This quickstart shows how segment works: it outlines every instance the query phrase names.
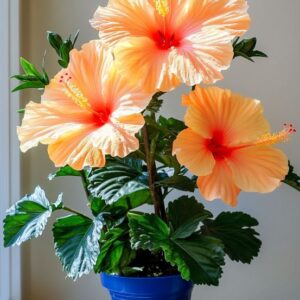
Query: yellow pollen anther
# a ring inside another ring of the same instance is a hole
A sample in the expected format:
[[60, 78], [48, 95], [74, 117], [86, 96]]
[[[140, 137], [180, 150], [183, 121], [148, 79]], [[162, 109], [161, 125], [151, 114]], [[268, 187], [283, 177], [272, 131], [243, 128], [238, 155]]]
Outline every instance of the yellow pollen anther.
[[296, 130], [293, 126], [292, 124], [284, 124], [284, 129], [278, 133], [270, 134], [263, 135], [255, 144], [258, 145], [272, 145], [280, 143], [283, 143], [287, 141], [290, 135], [296, 132]]
[[166, 17], [168, 15], [169, 11], [170, 7], [169, 9], [169, 5], [168, 1], [170, 0], [155, 0], [155, 4], [157, 12], [163, 17]]
[[90, 104], [88, 100], [77, 87], [73, 84], [69, 82], [67, 82], [65, 86], [65, 90], [64, 91], [67, 96], [71, 99], [73, 100], [73, 102], [82, 108], [87, 110], [91, 110], [91, 108]]

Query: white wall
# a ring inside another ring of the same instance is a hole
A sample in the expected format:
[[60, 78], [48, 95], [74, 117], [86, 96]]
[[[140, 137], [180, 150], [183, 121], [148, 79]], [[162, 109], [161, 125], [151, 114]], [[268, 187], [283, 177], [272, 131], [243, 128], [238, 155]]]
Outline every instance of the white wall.
[[[193, 299], [218, 300], [244, 300], [261, 299], [266, 300], [299, 299], [300, 267], [300, 237], [298, 229], [300, 225], [300, 200], [297, 192], [283, 185], [278, 191], [269, 195], [243, 194], [240, 198], [239, 209], [250, 213], [260, 221], [259, 229], [263, 242], [261, 254], [250, 266], [233, 263], [227, 263], [220, 288], [196, 287]], [[300, 129], [299, 113], [300, 103], [300, 62], [299, 58], [300, 50], [299, 18], [300, 4], [299, 0], [250, 0], [253, 25], [248, 37], [257, 36], [259, 41], [259, 48], [269, 54], [269, 59], [259, 59], [253, 64], [241, 59], [237, 59], [230, 70], [225, 73], [226, 80], [219, 84], [249, 96], [263, 100], [266, 113], [275, 130], [280, 130], [283, 123], [290, 120]], [[54, 255], [50, 225], [46, 233], [43, 239], [34, 241], [23, 248], [24, 267], [23, 271], [25, 300], [50, 300], [57, 299], [80, 300], [109, 299], [100, 286], [97, 276], [91, 275], [74, 283], [65, 278], [57, 259]], [[92, 38], [97, 38], [97, 33], [89, 27], [88, 20], [99, 3], [107, 1], [55, 0], [48, 1], [34, 0], [23, 0], [23, 55], [38, 64], [41, 60], [46, 46], [45, 31], [50, 29], [65, 34], [81, 29], [80, 42], [87, 41]], [[48, 183], [47, 176], [53, 168], [47, 157], [45, 147], [40, 147], [23, 156], [23, 192], [31, 192], [36, 184], [40, 184], [45, 188], [50, 196], [54, 199], [60, 191], [64, 191], [68, 203], [78, 208], [86, 206], [83, 193], [78, 181], [69, 179], [58, 180], [54, 183]], [[180, 96], [184, 88], [169, 95], [163, 111], [167, 114], [179, 117], [183, 115], [184, 110], [180, 105]], [[296, 135], [288, 144], [283, 146], [300, 173], [299, 142], [299, 135]], [[47, 54], [47, 69], [53, 74], [57, 69], [54, 53]], [[216, 212], [227, 209], [221, 202], [215, 202], [206, 206]], [[26, 93], [24, 99], [29, 100], [34, 99], [35, 95]]]

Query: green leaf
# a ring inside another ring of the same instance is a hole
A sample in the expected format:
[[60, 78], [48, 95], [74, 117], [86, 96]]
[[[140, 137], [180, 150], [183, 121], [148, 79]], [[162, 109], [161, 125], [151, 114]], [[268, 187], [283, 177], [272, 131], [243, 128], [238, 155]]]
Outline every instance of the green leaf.
[[97, 198], [92, 197], [94, 198], [90, 199], [90, 204], [92, 213], [96, 218], [102, 211], [103, 213], [104, 209], [106, 206], [105, 202], [101, 199]]
[[126, 203], [129, 200], [135, 202], [145, 203], [150, 201], [151, 198], [149, 188], [147, 184], [147, 176], [143, 171], [141, 162], [133, 159], [122, 159], [124, 160], [115, 159], [107, 162], [106, 167], [99, 169], [92, 169], [87, 172], [88, 189], [94, 197], [103, 199], [108, 204], [112, 204], [118, 202]]
[[57, 202], [52, 205], [45, 196], [45, 192], [39, 187], [37, 187], [33, 194], [25, 196], [24, 198], [19, 201], [8, 210], [6, 218], [4, 220], [4, 246], [6, 247], [18, 245], [19, 246], [24, 242], [29, 240], [34, 237], [36, 238], [40, 236], [43, 232], [47, 223], [48, 219], [51, 215], [52, 211], [60, 208], [61, 203], [62, 199], [62, 195], [59, 196]]
[[60, 48], [63, 42], [63, 40], [60, 35], [54, 32], [48, 31], [47, 34], [47, 38], [50, 45], [56, 50], [57, 54], [59, 54]]
[[258, 225], [258, 221], [247, 214], [240, 212], [223, 212], [214, 220], [208, 220], [204, 221], [205, 225], [201, 230], [207, 235], [215, 237], [221, 240], [225, 246], [224, 251], [231, 259], [235, 261], [239, 261], [243, 263], [250, 263], [254, 257], [258, 255], [261, 245], [261, 241], [257, 237], [259, 234], [252, 228]]
[[122, 228], [118, 227], [110, 230], [104, 234], [100, 244], [100, 248], [101, 250], [96, 263], [94, 270], [97, 273], [103, 272], [117, 274], [123, 274], [123, 269], [127, 268], [130, 263], [135, 257], [135, 252], [131, 249], [129, 241], [128, 228]]
[[49, 43], [56, 52], [58, 54], [59, 58], [58, 62], [61, 67], [66, 68], [68, 66], [70, 58], [70, 52], [74, 47], [79, 35], [79, 31], [77, 31], [72, 42], [72, 40], [71, 34], [68, 39], [64, 40], [58, 33], [48, 31], [47, 34], [47, 38]]
[[37, 80], [36, 76], [28, 75], [25, 74], [21, 75], [17, 75], [11, 76], [12, 79], [16, 79], [20, 81], [37, 81]]
[[44, 81], [45, 85], [48, 85], [50, 81], [49, 82], [49, 77], [44, 68], [43, 69], [43, 74], [42, 72], [43, 79], [43, 83]]
[[21, 84], [12, 90], [12, 92], [14, 92], [22, 90], [31, 88], [38, 89], [42, 89], [47, 85], [49, 84], [49, 80], [48, 76], [44, 70], [42, 74], [38, 71], [34, 65], [25, 59], [21, 57], [20, 59], [20, 63], [25, 73], [26, 74], [19, 75], [15, 75], [11, 77], [16, 79], [22, 82], [22, 84]]
[[177, 266], [178, 270], [181, 274], [182, 278], [186, 280], [191, 280], [196, 284], [218, 285], [222, 272], [221, 266], [224, 265], [224, 259], [223, 244], [218, 239], [201, 235], [193, 235], [186, 239], [179, 239], [172, 236], [171, 231], [167, 224], [163, 222], [160, 218], [154, 215], [144, 215], [129, 213], [128, 215], [130, 228], [131, 244], [133, 249], [140, 249], [149, 250], [153, 252], [161, 250], [164, 252], [165, 258], [172, 266]]
[[286, 177], [283, 182], [288, 185], [292, 187], [298, 191], [300, 191], [300, 176], [295, 173], [294, 171], [294, 167], [289, 163], [289, 171]]
[[179, 238], [183, 239], [189, 237], [195, 232], [199, 225], [199, 223], [208, 218], [212, 217], [212, 215], [209, 211], [205, 210], [203, 205], [197, 201], [194, 197], [183, 196], [173, 202], [170, 202], [168, 206], [168, 213], [169, 219], [173, 233], [173, 238]]
[[237, 51], [235, 53], [235, 57], [238, 57], [239, 56], [244, 58], [252, 62], [254, 62], [254, 60], [249, 56], [245, 53]]
[[146, 111], [153, 113], [157, 113], [160, 110], [163, 103], [163, 100], [158, 98], [165, 93], [159, 92], [154, 95], [151, 101], [148, 106], [147, 105]]
[[77, 31], [74, 36], [74, 39], [72, 43], [72, 48], [74, 48], [79, 36], [80, 30], [77, 30]]
[[192, 179], [191, 179], [186, 176], [182, 175], [175, 175], [173, 176], [160, 181], [157, 181], [156, 184], [160, 186], [165, 187], [174, 188], [178, 190], [190, 192], [194, 192], [195, 188], [196, 188], [195, 181]]
[[239, 38], [236, 38], [233, 43], [234, 53], [234, 57], [239, 57], [239, 56], [251, 61], [253, 62], [255, 61], [251, 58], [254, 57], [267, 57], [267, 55], [261, 51], [255, 50], [256, 44], [257, 44], [257, 40], [254, 36], [254, 38], [240, 40]]
[[186, 129], [186, 126], [183, 121], [173, 118], [168, 118], [168, 119], [162, 116], [160, 116], [159, 119], [159, 124], [164, 127], [168, 129], [173, 135], [177, 136], [179, 132], [180, 132], [185, 129]]
[[59, 65], [63, 68], [67, 68], [68, 66], [68, 62], [67, 62], [63, 60], [58, 60]]
[[202, 284], [218, 286], [222, 273], [222, 267], [225, 263], [224, 258], [223, 243], [218, 239], [204, 236], [194, 235], [186, 239], [180, 239], [173, 241], [176, 246], [174, 251], [172, 248], [165, 252], [166, 260], [172, 263], [173, 261], [178, 262], [177, 265], [182, 276], [186, 280], [191, 279], [194, 284]]
[[94, 216], [98, 216], [101, 214], [107, 228], [114, 228], [118, 226], [123, 223], [126, 219], [127, 212], [135, 208], [145, 204], [144, 198], [144, 194], [143, 190], [132, 194], [129, 196], [124, 197], [118, 201], [108, 206], [103, 199], [99, 198], [92, 197], [90, 201], [91, 209]]
[[25, 113], [25, 109], [19, 109], [16, 111], [20, 114], [24, 114]]
[[37, 81], [29, 81], [27, 82], [23, 82], [25, 83], [21, 84], [12, 90], [12, 92], [14, 92], [22, 90], [31, 88], [36, 89], [43, 89], [45, 86], [46, 85], [42, 83]]
[[63, 167], [62, 167], [58, 169], [55, 173], [49, 174], [48, 178], [50, 181], [58, 177], [71, 176], [81, 176], [81, 175], [80, 171], [75, 170], [69, 166], [68, 165]]
[[72, 215], [61, 218], [56, 221], [53, 227], [53, 231], [54, 237], [56, 254], [59, 258], [62, 264], [64, 269], [74, 281], [83, 275], [89, 273], [93, 268], [100, 252], [99, 241], [103, 225], [101, 217], [94, 220], [88, 218], [80, 215]]
[[[70, 56], [69, 55], [70, 52], [73, 48], [72, 42], [70, 40], [66, 40], [66, 42], [65, 40], [60, 48], [60, 56], [63, 62], [67, 64], [69, 63]], [[63, 67], [65, 67], [64, 65]]]
[[36, 68], [35, 66], [25, 59], [21, 57], [20, 59], [20, 63], [23, 69], [27, 76], [28, 75], [33, 76], [37, 78], [38, 80], [42, 81], [43, 79], [43, 78]]
[[260, 51], [256, 50], [251, 53], [252, 57], [262, 57], [267, 58], [268, 56], [264, 53]]

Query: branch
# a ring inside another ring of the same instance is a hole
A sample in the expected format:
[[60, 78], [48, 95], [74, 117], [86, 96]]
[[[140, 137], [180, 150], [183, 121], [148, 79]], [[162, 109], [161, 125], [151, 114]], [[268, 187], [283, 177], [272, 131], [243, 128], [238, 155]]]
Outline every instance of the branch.
[[143, 132], [145, 151], [147, 165], [148, 173], [149, 188], [150, 188], [151, 195], [154, 205], [155, 210], [155, 214], [165, 221], [166, 219], [166, 212], [164, 203], [161, 190], [160, 188], [155, 186], [156, 179], [157, 175], [157, 171], [155, 161], [155, 159], [153, 159], [153, 153], [151, 153], [150, 148], [151, 148], [147, 126], [146, 123], [143, 128]]
[[63, 206], [62, 209], [66, 211], [70, 212], [74, 214], [79, 215], [85, 218], [89, 218], [88, 217], [81, 213], [77, 211], [67, 207]]

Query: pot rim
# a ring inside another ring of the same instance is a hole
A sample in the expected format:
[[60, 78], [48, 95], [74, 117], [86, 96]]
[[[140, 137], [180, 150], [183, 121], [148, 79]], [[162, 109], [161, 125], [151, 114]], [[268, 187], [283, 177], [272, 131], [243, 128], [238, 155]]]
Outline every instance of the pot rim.
[[180, 274], [175, 275], [171, 275], [155, 276], [136, 277], [134, 276], [126, 276], [111, 274], [103, 272], [100, 272], [101, 276], [111, 277], [118, 278], [122, 278], [128, 280], [132, 279], [134, 280], [138, 280], [153, 279], [151, 280], [160, 279], [170, 279], [174, 278], [174, 279], [179, 277], [183, 280]]

